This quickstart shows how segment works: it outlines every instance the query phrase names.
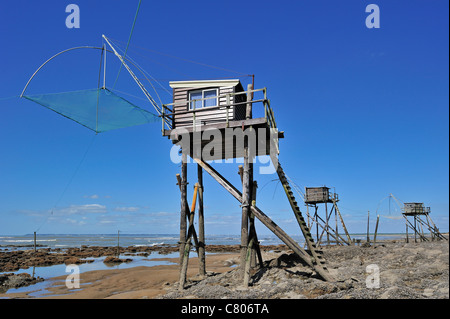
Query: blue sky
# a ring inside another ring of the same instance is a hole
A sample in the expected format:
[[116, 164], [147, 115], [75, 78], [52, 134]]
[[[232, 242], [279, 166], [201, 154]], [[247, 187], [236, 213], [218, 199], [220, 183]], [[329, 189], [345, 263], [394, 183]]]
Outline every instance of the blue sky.
[[[255, 87], [267, 87], [279, 129], [285, 131], [285, 139], [280, 141], [280, 160], [287, 174], [301, 187], [326, 185], [334, 188], [340, 199], [339, 206], [350, 232], [365, 232], [368, 210], [374, 226], [375, 213], [382, 215], [379, 232], [404, 232], [404, 222], [398, 219], [399, 209], [395, 204], [383, 199], [391, 193], [404, 202], [422, 202], [431, 207], [431, 218], [443, 232], [449, 229], [449, 82], [448, 1], [323, 0], [319, 1], [143, 1], [140, 9], [128, 54], [167, 89], [169, 80], [239, 77], [245, 85], [250, 79], [241, 75], [255, 74]], [[97, 134], [30, 101], [17, 98], [28, 79], [38, 66], [55, 53], [74, 46], [87, 45], [101, 46], [104, 33], [124, 50], [139, 1], [12, 1], [0, 3], [0, 61], [0, 234], [53, 233], [114, 233], [118, 230], [128, 233], [178, 233], [180, 198], [175, 176], [181, 168], [170, 161], [171, 142], [161, 136], [159, 123], [126, 128]], [[100, 55], [97, 51], [88, 50], [63, 54], [43, 68], [31, 83], [26, 93], [48, 93], [97, 88]], [[205, 174], [205, 202], [206, 232], [212, 234], [239, 234], [240, 208], [236, 200]], [[299, 230], [276, 175], [256, 175], [259, 185], [257, 205], [290, 234], [299, 234]], [[137, 97], [123, 96], [139, 106], [154, 111], [123, 68], [115, 89]], [[80, 29], [67, 29], [65, 8], [72, 2], [80, 7]], [[380, 29], [367, 29], [365, 8], [372, 2], [380, 7]], [[119, 67], [118, 58], [107, 55], [107, 86], [113, 86]], [[217, 169], [238, 185], [237, 164], [217, 164]], [[197, 168], [189, 164], [190, 198]], [[162, 102], [171, 103], [171, 95], [159, 88]], [[258, 233], [268, 234], [263, 225], [258, 224]]]

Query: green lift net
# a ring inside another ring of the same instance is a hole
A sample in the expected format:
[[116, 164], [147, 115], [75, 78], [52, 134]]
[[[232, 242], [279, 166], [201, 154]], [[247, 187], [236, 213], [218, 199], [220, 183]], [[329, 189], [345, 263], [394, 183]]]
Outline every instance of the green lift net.
[[31, 95], [23, 95], [27, 99], [33, 101], [98, 133], [116, 129], [155, 122], [160, 120], [158, 116], [147, 111], [122, 98], [106, 88], [99, 88], [97, 89], [92, 89], [59, 93]]

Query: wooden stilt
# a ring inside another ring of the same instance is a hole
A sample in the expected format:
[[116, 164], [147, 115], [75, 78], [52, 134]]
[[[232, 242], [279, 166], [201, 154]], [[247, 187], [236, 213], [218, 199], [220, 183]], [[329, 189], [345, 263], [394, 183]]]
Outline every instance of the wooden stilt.
[[255, 241], [255, 237], [254, 236], [250, 237], [250, 238], [246, 253], [246, 259], [244, 265], [244, 276], [243, 283], [245, 287], [247, 287], [249, 283], [250, 276], [251, 256], [253, 248], [252, 250]]
[[189, 224], [188, 233], [185, 242], [186, 242], [183, 254], [183, 258], [182, 258], [180, 275], [179, 286], [181, 289], [185, 287], [189, 257], [190, 250], [192, 246], [192, 237], [195, 230], [194, 227], [194, 216], [196, 204], [198, 189], [198, 183], [196, 183], [194, 188], [194, 192], [192, 204], [189, 219]]
[[326, 221], [326, 225], [327, 241], [327, 245], [330, 245], [329, 234], [329, 229], [328, 231], [329, 225], [329, 218], [327, 206], [327, 204], [325, 201], [325, 211]]
[[204, 189], [203, 184], [203, 171], [201, 166], [197, 164], [198, 186], [198, 213], [199, 241], [198, 246], [199, 246], [198, 250], [199, 254], [199, 273], [202, 277], [206, 275], [205, 250], [205, 237], [204, 220], [203, 197], [203, 193]]
[[405, 221], [406, 229], [406, 243], [409, 243], [408, 228], [408, 222], [405, 216], [406, 222]]
[[375, 229], [374, 238], [373, 242], [374, 241], [375, 244], [376, 242], [376, 240], [378, 228], [380, 215], [377, 215], [377, 219]]
[[[420, 216], [418, 217], [419, 223], [419, 225], [422, 236], [422, 238], [425, 238], [425, 234], [423, 228], [423, 221], [422, 221]], [[422, 239], [421, 241], [423, 241]]]
[[409, 242], [408, 233], [408, 227], [415, 232], [414, 233], [414, 241], [417, 242], [417, 235], [419, 235], [421, 240], [423, 241], [427, 241], [427, 238], [423, 235], [421, 234], [416, 225], [417, 220], [415, 215], [413, 216], [414, 218], [414, 224], [411, 223], [408, 219], [406, 215], [402, 215], [405, 219], [406, 224], [406, 228], [407, 242]]
[[[245, 277], [245, 268], [247, 257], [247, 253], [249, 241], [249, 223], [250, 207], [252, 199], [253, 173], [253, 155], [250, 155], [248, 138], [245, 136], [244, 143], [244, 164], [242, 178], [242, 203], [241, 201], [242, 208], [241, 231], [240, 265], [242, 276]], [[252, 94], [248, 92], [247, 94], [246, 115], [246, 119], [248, 120], [252, 118]], [[248, 91], [252, 90], [252, 85], [248, 83], [247, 90]]]
[[[338, 215], [343, 228], [346, 235], [348, 241], [347, 242], [349, 245], [352, 241], [352, 240], [349, 233], [348, 232], [346, 227], [342, 216], [339, 210], [337, 205], [336, 200], [333, 200], [333, 204]], [[345, 243], [345, 240], [344, 241]]]
[[[322, 231], [318, 241], [317, 242], [318, 245], [321, 245], [320, 244], [325, 233], [326, 233], [327, 241], [327, 245], [330, 245], [330, 241], [329, 236], [331, 235], [337, 242], [337, 238], [341, 237], [338, 234], [337, 233], [335, 237], [331, 232], [332, 232], [332, 229], [329, 222], [332, 215], [331, 211], [330, 214], [326, 213], [326, 218], [324, 222], [325, 224], [323, 228], [322, 227]], [[323, 221], [324, 220], [317, 215], [317, 218]], [[325, 204], [325, 209], [327, 212], [326, 202]]]
[[180, 233], [179, 260], [180, 268], [182, 263], [185, 249], [185, 244], [187, 229], [186, 217], [187, 205], [187, 156], [183, 151], [182, 155], [181, 172], [181, 183], [180, 187], [181, 195], [181, 200], [180, 223]]
[[247, 256], [248, 234], [249, 215], [250, 197], [251, 197], [250, 190], [250, 171], [249, 164], [248, 147], [246, 144], [244, 147], [244, 161], [243, 180], [242, 203], [241, 201], [242, 208], [241, 231], [240, 263], [240, 269], [244, 277], [245, 263]]
[[416, 217], [415, 215], [413, 216], [414, 220], [414, 242], [417, 243], [417, 234], [416, 221]]
[[306, 205], [306, 210], [307, 218], [308, 228], [311, 229], [312, 224], [310, 220], [309, 209], [309, 205]]
[[[262, 266], [263, 262], [257, 236], [255, 225], [255, 218], [254, 214], [250, 211], [249, 218], [249, 240], [246, 257], [244, 271], [244, 286], [248, 286], [250, 277], [250, 271], [252, 264], [256, 266], [256, 254], [258, 257], [260, 266]], [[252, 207], [256, 207], [256, 196], [257, 182], [253, 180], [252, 195]]]
[[[337, 236], [339, 234], [338, 227], [338, 221], [337, 210], [335, 210], [335, 232]], [[333, 211], [333, 210], [335, 207], [333, 204], [331, 211]], [[336, 242], [336, 246], [338, 243], [339, 242]]]
[[[199, 241], [198, 240], [197, 234], [195, 230], [196, 229], [192, 229], [193, 233], [193, 237], [195, 245], [195, 246], [198, 254]], [[186, 210], [186, 220], [189, 220], [190, 218], [189, 203], [186, 199], [186, 206], [185, 204]], [[178, 183], [176, 184], [181, 185], [181, 183], [182, 183], [181, 178], [179, 174], [176, 174], [177, 179]], [[181, 190], [181, 186], [180, 187], [180, 192]]]
[[[260, 247], [256, 230], [255, 223], [255, 217], [253, 213], [251, 213], [250, 216], [250, 230], [251, 234], [255, 239], [255, 240], [252, 251], [252, 262], [251, 266], [254, 267], [256, 266], [256, 256], [258, 257], [258, 261], [261, 268], [263, 265], [263, 261], [260, 249]], [[258, 185], [257, 186], [257, 181], [253, 181], [252, 196], [252, 206], [256, 206], [256, 196]]]
[[[255, 237], [254, 241], [252, 245], [251, 266], [252, 267], [256, 266], [256, 256], [258, 257], [258, 261], [261, 268], [263, 265], [263, 261], [261, 253], [258, 239], [255, 226], [254, 224], [254, 220], [255, 216], [251, 213], [250, 212], [249, 219], [249, 237], [250, 239], [253, 235]], [[257, 182], [253, 180], [252, 195], [252, 206], [256, 206], [256, 198]], [[243, 181], [243, 166], [239, 164], [239, 168], [238, 173], [240, 175], [241, 179], [241, 184]]]
[[120, 230], [118, 230], [117, 235], [117, 258], [120, 258]]
[[314, 205], [315, 209], [315, 213], [314, 215], [316, 222], [316, 238], [317, 236], [316, 243], [318, 245], [320, 245], [319, 234], [319, 229], [318, 216], [318, 212], [317, 214], [318, 208], [316, 204]]

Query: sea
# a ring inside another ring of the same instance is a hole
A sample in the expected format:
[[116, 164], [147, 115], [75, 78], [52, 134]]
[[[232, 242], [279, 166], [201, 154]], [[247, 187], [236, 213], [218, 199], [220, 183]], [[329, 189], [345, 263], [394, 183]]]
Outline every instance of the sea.
[[[36, 234], [36, 243], [39, 248], [61, 248], [80, 247], [84, 245], [93, 246], [120, 246], [124, 247], [135, 246], [143, 246], [172, 245], [177, 245], [179, 238], [179, 234], [127, 234], [121, 232], [112, 234]], [[28, 234], [24, 235], [0, 235], [0, 250], [30, 249], [34, 244], [34, 234]], [[240, 235], [211, 235], [204, 238], [207, 245], [240, 245]], [[259, 235], [258, 239], [261, 245], [271, 245], [284, 244], [281, 240], [274, 235]], [[377, 234], [377, 240], [387, 240], [404, 238], [405, 234]], [[350, 234], [351, 238], [358, 240], [366, 240], [367, 234]], [[304, 245], [304, 238], [300, 234], [299, 236], [291, 235], [292, 238], [297, 241], [300, 245]], [[369, 234], [372, 241], [374, 234]]]

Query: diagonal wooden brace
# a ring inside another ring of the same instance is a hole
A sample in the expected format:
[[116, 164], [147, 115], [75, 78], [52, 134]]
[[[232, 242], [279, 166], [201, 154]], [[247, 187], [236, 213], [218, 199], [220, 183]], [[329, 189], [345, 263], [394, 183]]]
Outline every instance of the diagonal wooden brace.
[[[256, 206], [250, 206], [250, 208], [255, 217], [257, 218], [279, 238], [291, 249], [306, 263], [317, 272], [317, 274], [327, 281], [335, 281], [329, 273], [329, 272], [322, 268], [320, 264], [314, 264], [311, 256], [302, 248], [274, 222]], [[240, 202], [242, 202], [242, 193], [237, 189], [219, 173], [207, 163], [197, 158], [193, 159], [197, 163], [234, 197]]]
[[189, 217], [189, 224], [188, 231], [184, 253], [182, 259], [180, 278], [179, 282], [180, 284], [180, 289], [185, 287], [187, 271], [190, 251], [192, 244], [191, 239], [195, 233], [194, 222], [194, 215], [196, 204], [198, 189], [199, 185], [196, 182], [194, 189], [194, 193], [193, 198], [192, 205]]

